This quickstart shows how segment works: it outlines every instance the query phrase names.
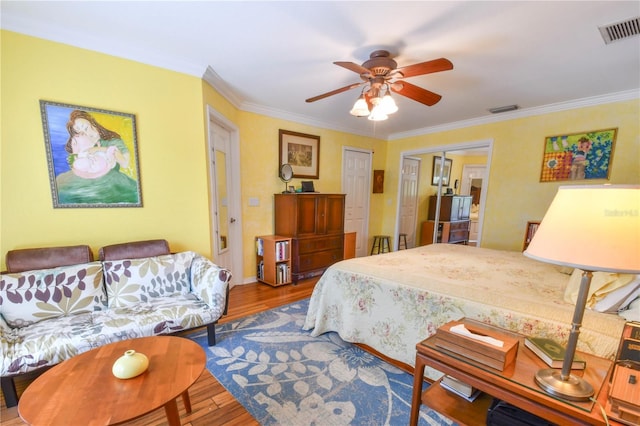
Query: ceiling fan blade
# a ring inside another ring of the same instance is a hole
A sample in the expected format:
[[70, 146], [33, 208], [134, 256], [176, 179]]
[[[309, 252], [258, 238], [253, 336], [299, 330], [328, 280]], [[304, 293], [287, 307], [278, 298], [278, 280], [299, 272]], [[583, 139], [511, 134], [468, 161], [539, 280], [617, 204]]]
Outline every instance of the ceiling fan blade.
[[392, 84], [391, 87], [392, 91], [426, 105], [428, 106], [432, 106], [439, 102], [442, 96], [433, 92], [427, 90], [404, 81], [399, 81]]
[[453, 69], [453, 65], [448, 59], [444, 58], [441, 58], [429, 61], [415, 64], [404, 67], [399, 68], [394, 71], [397, 73], [401, 73], [404, 79], [405, 78]]
[[357, 73], [361, 75], [365, 74], [366, 75], [371, 75], [371, 71], [368, 69], [362, 66], [352, 62], [344, 62], [339, 61], [333, 63], [339, 66], [340, 66]]
[[360, 86], [366, 83], [362, 82], [359, 82], [361, 83], [354, 83], [349, 85], [317, 96], [307, 99], [306, 100], [307, 103], [315, 102], [316, 101], [337, 94], [341, 93]]

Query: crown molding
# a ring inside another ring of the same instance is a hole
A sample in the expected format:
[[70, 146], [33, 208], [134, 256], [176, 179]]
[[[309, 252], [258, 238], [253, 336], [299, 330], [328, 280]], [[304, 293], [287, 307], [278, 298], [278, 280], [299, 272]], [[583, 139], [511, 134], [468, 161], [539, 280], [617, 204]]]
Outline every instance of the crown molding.
[[289, 112], [277, 109], [267, 107], [257, 104], [245, 102], [242, 105], [240, 109], [247, 112], [257, 113], [262, 115], [294, 122], [296, 123], [309, 125], [325, 129], [338, 131], [361, 136], [370, 137], [376, 137], [368, 132], [364, 132], [358, 129], [339, 126], [315, 119], [309, 116]]
[[482, 117], [413, 130], [412, 131], [396, 133], [389, 136], [388, 140], [395, 140], [459, 129], [469, 127], [506, 121], [514, 119], [541, 115], [563, 111], [600, 105], [617, 102], [640, 99], [640, 89], [620, 92], [568, 101], [538, 107], [522, 109], [490, 116]]
[[390, 141], [476, 126], [512, 120], [516, 119], [605, 104], [631, 100], [640, 99], [640, 90], [631, 90], [551, 104], [538, 107], [528, 108], [477, 118], [417, 129], [409, 131], [390, 134], [385, 137], [381, 137], [382, 135], [347, 127], [337, 126], [305, 115], [292, 113], [287, 111], [276, 109], [245, 101], [232, 90], [217, 74], [209, 65], [202, 78], [237, 108], [244, 111], [312, 126], [373, 138]]

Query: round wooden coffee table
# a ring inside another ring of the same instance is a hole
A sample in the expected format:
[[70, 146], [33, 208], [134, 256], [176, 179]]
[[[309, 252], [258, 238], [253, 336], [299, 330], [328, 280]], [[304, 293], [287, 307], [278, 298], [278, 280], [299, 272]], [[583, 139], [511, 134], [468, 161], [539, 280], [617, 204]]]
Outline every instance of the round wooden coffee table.
[[[204, 350], [196, 343], [186, 338], [167, 336], [155, 336], [122, 341], [106, 345], [78, 355], [55, 366], [44, 373], [28, 386], [19, 400], [18, 411], [21, 418], [29, 424], [74, 425], [109, 425], [121, 423], [139, 417], [164, 406], [170, 426], [181, 425], [176, 400], [181, 394], [187, 413], [191, 411], [188, 389], [198, 378], [205, 368], [206, 358]], [[116, 378], [111, 371], [113, 363], [129, 349], [145, 354], [149, 360], [149, 367], [142, 375], [125, 380]]]

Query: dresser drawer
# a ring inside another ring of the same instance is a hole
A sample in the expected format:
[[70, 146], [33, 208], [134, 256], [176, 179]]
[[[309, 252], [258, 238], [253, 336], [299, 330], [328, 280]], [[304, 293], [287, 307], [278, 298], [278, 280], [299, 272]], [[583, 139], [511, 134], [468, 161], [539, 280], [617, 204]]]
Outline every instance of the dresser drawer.
[[469, 227], [469, 221], [462, 221], [458, 222], [450, 222], [450, 232], [452, 233], [455, 231], [468, 231]]
[[340, 249], [321, 251], [310, 254], [302, 255], [299, 256], [298, 269], [296, 272], [302, 272], [315, 269], [325, 268], [343, 259], [343, 251], [341, 247]]
[[344, 235], [339, 235], [337, 236], [297, 239], [297, 253], [300, 255], [312, 253], [319, 251], [335, 249], [342, 250]]

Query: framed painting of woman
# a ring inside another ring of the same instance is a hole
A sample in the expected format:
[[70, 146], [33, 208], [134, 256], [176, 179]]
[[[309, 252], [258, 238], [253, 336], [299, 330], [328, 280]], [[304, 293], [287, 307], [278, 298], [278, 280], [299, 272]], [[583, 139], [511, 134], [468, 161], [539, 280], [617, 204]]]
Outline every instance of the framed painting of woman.
[[54, 208], [105, 207], [142, 207], [142, 197], [140, 185], [135, 116], [131, 114], [41, 100], [40, 105], [48, 163], [50, 182]]

